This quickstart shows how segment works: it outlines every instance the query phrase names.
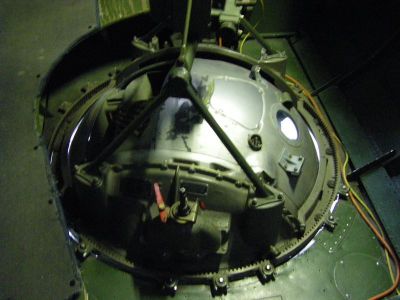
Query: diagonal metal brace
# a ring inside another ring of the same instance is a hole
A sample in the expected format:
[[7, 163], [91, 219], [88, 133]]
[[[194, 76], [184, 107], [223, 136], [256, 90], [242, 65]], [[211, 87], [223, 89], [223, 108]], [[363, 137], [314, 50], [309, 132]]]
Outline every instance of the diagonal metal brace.
[[187, 89], [190, 99], [194, 105], [205, 119], [224, 145], [254, 185], [256, 188], [256, 192], [257, 196], [261, 197], [265, 197], [275, 194], [268, 190], [261, 180], [252, 169], [243, 156], [239, 151], [234, 144], [226, 134], [224, 130], [222, 129], [204, 104], [201, 98], [197, 92], [191, 84], [187, 84]]
[[236, 147], [208, 110], [195, 89], [190, 83], [190, 74], [184, 67], [174, 67], [170, 72], [167, 83], [162, 89], [159, 95], [148, 104], [139, 116], [129, 123], [113, 141], [103, 149], [103, 151], [92, 161], [85, 166], [86, 170], [97, 166], [106, 159], [123, 143], [133, 130], [139, 127], [143, 122], [147, 120], [154, 111], [170, 96], [188, 97], [216, 134], [256, 188], [256, 197], [265, 197], [275, 194], [267, 188], [256, 174]]

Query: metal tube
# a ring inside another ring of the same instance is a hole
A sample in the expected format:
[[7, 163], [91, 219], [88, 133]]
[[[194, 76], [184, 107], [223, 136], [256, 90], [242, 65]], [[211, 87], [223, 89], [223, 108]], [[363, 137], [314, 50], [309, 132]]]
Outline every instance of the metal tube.
[[272, 192], [267, 189], [267, 188], [260, 179], [254, 172], [250, 166], [242, 155], [211, 114], [205, 106], [196, 91], [190, 83], [188, 86], [188, 92], [191, 99], [193, 103], [198, 110], [214, 131], [230, 153], [240, 166], [256, 188], [256, 195], [262, 197], [266, 197], [273, 194]]
[[240, 24], [244, 26], [246, 29], [246, 30], [250, 32], [254, 37], [261, 45], [266, 50], [267, 54], [273, 54], [277, 52], [273, 50], [263, 38], [260, 33], [258, 33], [254, 27], [243, 17], [245, 16], [241, 16], [239, 20], [240, 20]]
[[189, 31], [191, 14], [192, 8], [192, 0], [187, 0], [187, 6], [185, 22], [183, 36], [182, 49], [186, 48], [187, 44]]
[[187, 0], [187, 8], [185, 21], [184, 28], [182, 45], [179, 57], [178, 56], [178, 61], [180, 65], [184, 65], [187, 70], [190, 71], [192, 66], [195, 51], [197, 46], [193, 44], [188, 44], [188, 39], [190, 24], [191, 15], [192, 7], [192, 0]]

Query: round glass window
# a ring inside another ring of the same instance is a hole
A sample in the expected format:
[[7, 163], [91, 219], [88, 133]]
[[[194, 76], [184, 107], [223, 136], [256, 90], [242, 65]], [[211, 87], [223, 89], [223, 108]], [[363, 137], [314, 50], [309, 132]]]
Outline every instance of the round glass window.
[[286, 112], [282, 111], [278, 111], [277, 115], [277, 119], [279, 127], [281, 132], [287, 139], [292, 140], [297, 140], [298, 138], [298, 130], [293, 120], [292, 119]]

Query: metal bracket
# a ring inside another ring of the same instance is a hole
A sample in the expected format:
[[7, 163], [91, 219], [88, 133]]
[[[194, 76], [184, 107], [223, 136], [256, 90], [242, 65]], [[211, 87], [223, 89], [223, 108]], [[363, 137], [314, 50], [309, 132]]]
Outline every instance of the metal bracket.
[[90, 174], [85, 170], [87, 163], [84, 164], [75, 166], [75, 179], [87, 186], [89, 186], [95, 188], [99, 188], [102, 184], [102, 180], [98, 176]]
[[345, 199], [347, 200], [349, 196], [349, 188], [344, 184], [342, 185], [341, 185], [338, 191], [338, 192], [340, 199]]
[[304, 157], [290, 154], [285, 148], [284, 150], [279, 161], [280, 166], [287, 172], [294, 176], [299, 176], [304, 162]]
[[148, 43], [142, 40], [135, 36], [132, 42], [132, 45], [136, 48], [146, 53], [146, 52], [153, 53], [159, 50], [159, 41], [157, 37], [158, 36], [153, 36], [150, 42]]
[[331, 215], [325, 220], [324, 225], [327, 229], [328, 231], [333, 232], [337, 224], [337, 223], [333, 215]]
[[285, 52], [279, 52], [272, 54], [268, 55], [268, 54], [264, 48], [262, 48], [261, 52], [261, 56], [259, 60], [259, 64], [261, 67], [266, 66], [270, 67], [271, 68], [276, 71], [283, 76], [285, 76], [286, 72], [287, 58], [287, 56]]

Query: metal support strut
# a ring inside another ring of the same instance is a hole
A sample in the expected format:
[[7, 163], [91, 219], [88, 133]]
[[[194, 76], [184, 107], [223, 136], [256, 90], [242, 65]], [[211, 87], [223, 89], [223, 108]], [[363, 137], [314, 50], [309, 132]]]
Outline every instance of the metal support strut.
[[[138, 117], [131, 121], [114, 139], [110, 144], [105, 147], [95, 159], [84, 166], [87, 169], [94, 168], [107, 158], [124, 142], [131, 132], [132, 132], [147, 120], [154, 111], [169, 97], [188, 97], [202, 116], [207, 122], [230, 153], [256, 188], [256, 197], [267, 197], [275, 194], [271, 190], [267, 188], [261, 180], [252, 169], [243, 156], [236, 147], [205, 106], [201, 98], [191, 83], [190, 72], [195, 55], [196, 47], [196, 42], [188, 42], [189, 27], [192, 9], [192, 0], [188, 0], [182, 47], [176, 64], [172, 68], [167, 76], [167, 80], [165, 84], [162, 88], [159, 95], [152, 100], [148, 104]], [[254, 28], [241, 16], [240, 23], [247, 28], [269, 53], [273, 53], [273, 51]]]
[[239, 20], [241, 25], [254, 36], [254, 37], [266, 51], [269, 55], [277, 53], [268, 45], [268, 44], [259, 32], [243, 17], [245, 16], [241, 16]]

